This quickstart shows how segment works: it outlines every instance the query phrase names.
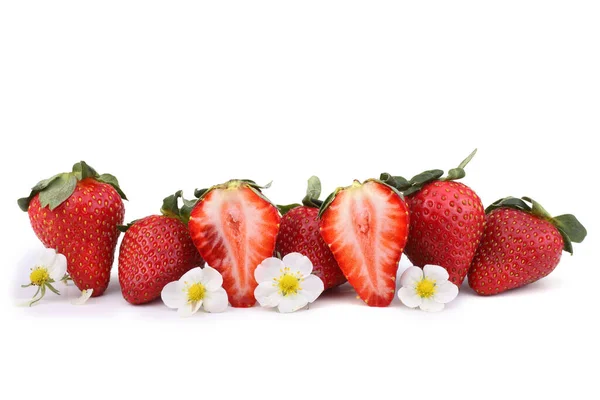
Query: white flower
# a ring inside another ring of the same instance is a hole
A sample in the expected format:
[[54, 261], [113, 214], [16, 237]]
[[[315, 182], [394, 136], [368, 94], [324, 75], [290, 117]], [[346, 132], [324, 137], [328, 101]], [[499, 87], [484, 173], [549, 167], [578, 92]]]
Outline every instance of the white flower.
[[444, 309], [444, 305], [454, 299], [458, 294], [458, 287], [448, 280], [449, 276], [448, 272], [442, 267], [435, 265], [426, 265], [423, 269], [416, 267], [410, 267], [403, 273], [400, 279], [401, 287], [398, 292], [398, 296], [402, 303], [411, 308], [420, 307], [420, 309], [427, 311], [440, 311]]
[[324, 290], [324, 285], [321, 279], [311, 274], [313, 266], [309, 258], [299, 253], [290, 253], [283, 257], [283, 261], [274, 257], [265, 259], [256, 269], [254, 274], [258, 285], [255, 290], [255, 297], [263, 307], [277, 307], [281, 313], [292, 312], [302, 308], [308, 304], [314, 302]]
[[213, 268], [207, 265], [203, 269], [199, 267], [194, 268], [187, 272], [177, 281], [167, 284], [163, 289], [161, 293], [161, 297], [165, 305], [170, 308], [178, 309], [178, 314], [183, 317], [187, 317], [193, 315], [202, 305], [205, 311], [214, 313], [226, 311], [228, 303], [228, 295], [222, 287], [223, 279], [220, 273]]
[[52, 284], [61, 280], [65, 275], [67, 267], [67, 262], [66, 257], [55, 250], [45, 248], [39, 252], [35, 265], [31, 268], [31, 272], [29, 276], [30, 283], [26, 285], [22, 285], [22, 287], [36, 286], [39, 288], [29, 303], [30, 306], [42, 299], [46, 292], [47, 288], [56, 294], [60, 294], [58, 290], [53, 287]]
[[77, 298], [72, 299], [71, 302], [74, 305], [82, 305], [86, 303], [87, 301], [91, 296], [93, 292], [93, 289], [83, 289], [85, 290], [81, 291], [81, 295]]

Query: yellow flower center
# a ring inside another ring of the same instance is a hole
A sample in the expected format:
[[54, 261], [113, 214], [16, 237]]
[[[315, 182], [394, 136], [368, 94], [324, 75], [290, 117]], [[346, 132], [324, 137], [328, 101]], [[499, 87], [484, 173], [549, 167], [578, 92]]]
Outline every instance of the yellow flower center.
[[199, 283], [196, 283], [190, 286], [189, 286], [187, 291], [188, 297], [188, 301], [191, 302], [196, 302], [204, 299], [206, 293], [206, 289], [203, 284]]
[[40, 286], [49, 281], [50, 279], [49, 273], [47, 269], [43, 267], [35, 267], [32, 271], [30, 275], [30, 280], [33, 285]]
[[416, 285], [416, 291], [419, 296], [423, 298], [429, 298], [433, 296], [435, 294], [436, 290], [436, 286], [435, 281], [426, 278], [422, 280]]
[[301, 274], [299, 272], [295, 273], [291, 272], [290, 268], [286, 267], [281, 270], [282, 274], [279, 278], [275, 278], [275, 286], [277, 286], [280, 292], [283, 296], [294, 295], [298, 293], [302, 289], [300, 285], [302, 280]]

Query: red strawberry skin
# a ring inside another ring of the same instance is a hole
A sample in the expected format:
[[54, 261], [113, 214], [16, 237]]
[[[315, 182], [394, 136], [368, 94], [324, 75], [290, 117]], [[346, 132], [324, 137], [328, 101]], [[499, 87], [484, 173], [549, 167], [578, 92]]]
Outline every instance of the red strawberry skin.
[[193, 243], [186, 225], [178, 219], [165, 216], [153, 215], [135, 222], [126, 232], [121, 243], [119, 255], [119, 280], [123, 297], [130, 303], [135, 305], [147, 303], [159, 298], [165, 285], [181, 278], [186, 272], [195, 267], [200, 266], [204, 263]]
[[298, 252], [308, 257], [311, 261], [313, 265], [313, 274], [319, 277], [324, 283], [325, 290], [346, 283], [346, 278], [340, 269], [331, 251], [321, 236], [319, 228], [318, 209], [313, 207], [303, 206], [299, 206], [286, 213], [282, 218], [276, 244], [276, 250], [282, 257], [293, 252]]
[[442, 266], [448, 271], [451, 281], [460, 287], [466, 276], [484, 231], [485, 219], [484, 208], [480, 199], [475, 192], [462, 183], [451, 181], [434, 181], [427, 184], [419, 191], [407, 197], [411, 220], [410, 235], [404, 252], [413, 264], [420, 267], [429, 264]]
[[386, 307], [392, 302], [395, 292], [398, 264], [407, 240], [409, 224], [409, 214], [407, 205], [400, 195], [388, 186], [376, 181], [368, 181], [362, 184], [356, 182], [351, 186], [338, 192], [333, 201], [325, 210], [321, 216], [320, 225], [321, 235], [330, 248], [342, 271], [361, 299], [368, 305], [374, 307]]
[[39, 194], [32, 199], [28, 211], [31, 224], [36, 235], [46, 247], [55, 249], [67, 257], [67, 270], [79, 290], [93, 289], [92, 297], [100, 296], [107, 288], [119, 233], [117, 226], [123, 223], [125, 209], [120, 196], [111, 185], [88, 178], [77, 182], [74, 193], [67, 200], [52, 211], [47, 207], [41, 208]]
[[559, 231], [549, 222], [537, 216], [521, 211], [509, 208], [499, 208], [488, 214], [485, 229], [481, 243], [475, 255], [468, 277], [470, 287], [481, 295], [493, 295], [529, 284], [546, 276], [554, 270], [560, 261], [563, 249], [564, 241]]
[[223, 275], [223, 287], [227, 292], [230, 304], [234, 307], [252, 307], [255, 303], [254, 291], [257, 285], [254, 275], [254, 270], [265, 259], [273, 256], [281, 217], [277, 208], [249, 187], [240, 182], [231, 182], [210, 190], [196, 205], [191, 213], [189, 227], [193, 242], [204, 260]]

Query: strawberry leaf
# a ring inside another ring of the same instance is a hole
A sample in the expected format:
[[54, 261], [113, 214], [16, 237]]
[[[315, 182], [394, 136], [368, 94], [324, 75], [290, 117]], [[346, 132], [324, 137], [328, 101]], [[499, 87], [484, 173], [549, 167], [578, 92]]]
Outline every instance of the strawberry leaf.
[[311, 176], [307, 183], [307, 189], [306, 194], [302, 201], [302, 204], [309, 207], [320, 208], [323, 203], [319, 199], [321, 192], [321, 184], [320, 179], [316, 176]]
[[49, 206], [50, 210], [53, 210], [69, 198], [74, 192], [77, 182], [76, 178], [73, 174], [65, 173], [53, 180], [43, 191], [41, 191], [39, 196], [41, 207]]
[[84, 161], [80, 161], [80, 162], [73, 165], [72, 171], [78, 180], [82, 180], [88, 178], [94, 178], [98, 177], [98, 173], [90, 166]]
[[[55, 175], [48, 179], [43, 180], [38, 183], [32, 188], [29, 197], [20, 198], [17, 202], [21, 210], [27, 212], [29, 208], [30, 203], [35, 196], [39, 194], [42, 207], [49, 205], [51, 209], [54, 209], [69, 197], [73, 193], [75, 186], [71, 189], [74, 180], [75, 184], [79, 181], [87, 178], [91, 178], [104, 183], [110, 184], [118, 193], [123, 199], [127, 200], [126, 196], [120, 188], [117, 180], [113, 175], [109, 174], [99, 175], [93, 168], [83, 161], [73, 164], [72, 173], [63, 173]], [[70, 194], [66, 197], [64, 197], [66, 193]]]
[[421, 173], [413, 177], [409, 182], [414, 186], [422, 186], [427, 183], [432, 181], [438, 179], [443, 176], [444, 172], [443, 170], [435, 169], [433, 170], [428, 170]]
[[119, 185], [118, 181], [116, 177], [110, 174], [104, 174], [97, 176], [96, 179], [97, 180], [104, 183], [110, 184], [115, 189], [122, 199], [127, 200], [127, 198], [125, 194], [121, 189]]
[[583, 242], [583, 241], [587, 235], [587, 231], [585, 227], [581, 224], [575, 216], [571, 214], [565, 214], [553, 218], [553, 220], [559, 229], [563, 230], [572, 242], [579, 243]]
[[163, 199], [163, 204], [160, 211], [165, 216], [176, 218], [180, 219], [180, 209], [178, 204], [178, 200], [182, 197], [182, 191], [180, 190], [173, 195], [171, 195]]
[[294, 204], [284, 205], [277, 205], [277, 207], [282, 215], [284, 215], [293, 209], [301, 206], [301, 204], [295, 203]]

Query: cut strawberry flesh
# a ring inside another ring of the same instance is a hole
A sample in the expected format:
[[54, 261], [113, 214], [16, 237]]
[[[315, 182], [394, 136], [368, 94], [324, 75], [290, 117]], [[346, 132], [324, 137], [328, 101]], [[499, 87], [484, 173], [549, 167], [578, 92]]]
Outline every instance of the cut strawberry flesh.
[[339, 192], [332, 203], [323, 214], [320, 223], [322, 236], [331, 249], [341, 269], [362, 300], [370, 306], [382, 307], [390, 304], [394, 297], [396, 275], [400, 258], [407, 239], [409, 222], [408, 209], [403, 199], [388, 186], [374, 181], [369, 181], [363, 184], [356, 183], [352, 186]]
[[206, 262], [221, 273], [224, 281], [223, 286], [229, 297], [229, 301], [233, 307], [250, 307], [255, 304], [254, 291], [257, 285], [254, 276], [254, 270], [265, 259], [273, 255], [280, 219], [279, 213], [275, 207], [248, 187], [239, 186], [234, 188], [213, 189], [197, 204], [191, 214], [189, 227], [193, 242]]

